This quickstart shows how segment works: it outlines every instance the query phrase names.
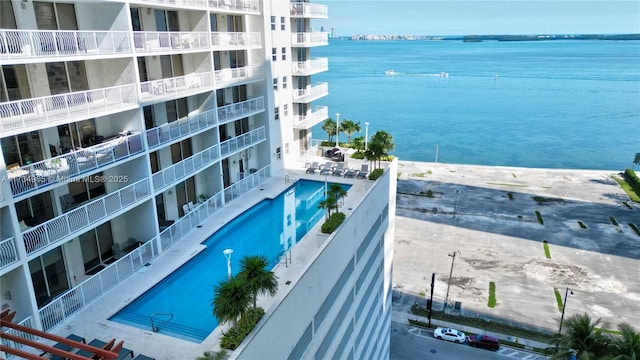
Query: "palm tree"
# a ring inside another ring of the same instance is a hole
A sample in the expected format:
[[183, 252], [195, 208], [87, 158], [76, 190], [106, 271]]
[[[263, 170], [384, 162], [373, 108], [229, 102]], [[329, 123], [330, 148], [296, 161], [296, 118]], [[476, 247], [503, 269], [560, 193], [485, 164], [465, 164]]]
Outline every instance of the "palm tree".
[[333, 137], [337, 132], [337, 123], [333, 119], [329, 117], [323, 123], [321, 127], [325, 132], [326, 130], [328, 137], [328, 142], [332, 142]]
[[357, 137], [353, 138], [353, 142], [351, 146], [353, 148], [358, 152], [360, 152], [364, 150], [365, 144], [364, 137], [362, 136]]
[[339, 184], [334, 183], [329, 186], [328, 192], [329, 196], [335, 198], [335, 203], [336, 201], [335, 209], [337, 213], [338, 210], [338, 202], [342, 199], [347, 195], [347, 191]]
[[271, 271], [266, 269], [269, 263], [267, 257], [262, 255], [256, 255], [254, 256], [246, 256], [240, 261], [241, 269], [238, 275], [241, 278], [245, 281], [252, 295], [253, 304], [253, 308], [257, 309], [257, 298], [258, 294], [267, 294], [274, 296], [276, 293], [278, 287], [277, 276]]
[[246, 310], [249, 306], [251, 302], [251, 295], [250, 290], [245, 280], [236, 276], [222, 281], [215, 286], [214, 291], [214, 298], [211, 303], [213, 307], [213, 314], [220, 323], [230, 321], [234, 327], [238, 319]]
[[337, 208], [337, 201], [335, 197], [331, 196], [327, 196], [327, 198], [323, 200], [318, 204], [318, 208], [323, 209], [327, 209], [327, 213], [326, 215], [327, 219], [330, 217], [331, 213], [331, 209]]
[[632, 327], [626, 323], [621, 323], [618, 327], [620, 334], [612, 337], [611, 343], [612, 354], [617, 356], [612, 359], [617, 360], [640, 360], [640, 334]]
[[379, 162], [382, 157], [388, 155], [388, 152], [394, 149], [395, 145], [393, 141], [393, 137], [388, 133], [382, 130], [378, 130], [371, 138], [371, 140], [368, 145], [368, 148], [365, 153], [367, 158], [378, 162], [378, 167], [380, 166]]
[[351, 134], [354, 133], [361, 131], [360, 122], [355, 122], [351, 120], [345, 119], [340, 124], [340, 130], [345, 133], [347, 134], [347, 144], [350, 144], [351, 140]]
[[365, 154], [366, 158], [372, 161], [373, 161], [374, 167], [376, 164], [378, 168], [380, 166], [379, 162], [381, 158], [385, 155], [383, 146], [379, 143], [375, 142], [372, 141], [372, 142], [368, 144], [368, 148], [365, 150]]
[[583, 360], [600, 359], [608, 354], [607, 343], [607, 338], [597, 328], [603, 326], [601, 319], [593, 321], [588, 314], [577, 314], [565, 320], [566, 328], [565, 334], [558, 334], [553, 342], [558, 345], [558, 351], [552, 357], [552, 359], [566, 359], [574, 350], [578, 359]]

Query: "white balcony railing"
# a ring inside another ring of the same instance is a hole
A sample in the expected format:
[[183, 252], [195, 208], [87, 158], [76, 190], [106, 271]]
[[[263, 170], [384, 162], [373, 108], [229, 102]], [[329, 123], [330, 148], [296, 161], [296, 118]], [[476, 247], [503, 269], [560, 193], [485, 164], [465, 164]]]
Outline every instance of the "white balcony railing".
[[195, 73], [183, 76], [150, 81], [144, 82], [140, 84], [141, 91], [143, 100], [152, 99], [158, 99], [170, 96], [174, 96], [195, 91], [205, 90], [213, 87], [213, 72], [204, 72], [202, 73]]
[[44, 30], [21, 30], [5, 29], [0, 31], [0, 60], [11, 59], [47, 58], [69, 56], [85, 56], [126, 54], [131, 52], [129, 33], [125, 31], [76, 31], [60, 30], [56, 31]]
[[241, 195], [256, 187], [263, 182], [269, 177], [270, 173], [270, 166], [263, 167], [265, 168], [260, 169], [254, 173], [249, 175], [235, 183], [224, 189], [225, 204], [237, 198]]
[[296, 47], [310, 47], [315, 46], [328, 45], [328, 32], [301, 32], [297, 33], [292, 33], [292, 45]]
[[294, 89], [294, 102], [298, 102], [307, 103], [322, 97], [328, 95], [328, 83], [324, 82], [325, 83], [318, 83], [311, 86], [305, 89]]
[[266, 133], [264, 126], [248, 132], [237, 136], [225, 141], [220, 143], [220, 153], [223, 158], [233, 153], [247, 148], [263, 141], [266, 139]]
[[292, 62], [292, 75], [307, 76], [312, 75], [324, 71], [328, 71], [328, 58], [319, 58], [311, 60], [298, 62]]
[[259, 0], [208, 0], [208, 5], [209, 9], [218, 10], [225, 12], [243, 13], [250, 14], [260, 14]]
[[152, 175], [152, 180], [155, 193], [171, 185], [175, 182], [186, 178], [193, 175], [195, 171], [202, 169], [218, 160], [219, 158], [219, 152], [218, 145], [214, 145], [185, 159], [157, 172]]
[[146, 131], [146, 135], [149, 148], [154, 148], [158, 146], [190, 136], [200, 131], [211, 127], [217, 124], [215, 109], [183, 118], [173, 122], [164, 124]]
[[291, 2], [291, 9], [290, 13], [291, 17], [310, 18], [328, 18], [328, 9], [327, 5], [311, 3], [307, 2]]
[[3, 268], [14, 263], [18, 261], [18, 257], [14, 239], [13, 237], [0, 241], [0, 268]]
[[233, 85], [239, 85], [245, 83], [261, 80], [261, 74], [260, 67], [255, 65], [248, 66], [237, 68], [228, 68], [215, 71], [216, 88], [221, 88]]
[[[165, 250], [179, 240], [183, 238], [205, 220], [211, 216], [222, 207], [240, 195], [245, 193], [249, 190], [258, 186], [268, 178], [270, 171], [270, 166], [269, 165], [256, 171], [255, 173], [248, 175], [243, 179], [211, 197], [202, 203], [196, 205], [196, 207], [165, 230], [160, 233], [160, 238], [163, 250]], [[223, 197], [229, 197], [225, 203]]]
[[82, 232], [94, 227], [96, 223], [139, 202], [151, 193], [148, 179], [146, 178], [101, 197], [82, 206], [74, 209], [57, 217], [30, 229], [22, 233], [25, 244], [27, 254], [31, 254], [45, 247], [67, 238], [72, 235], [77, 233]]
[[5, 137], [9, 132], [17, 134], [26, 128], [44, 128], [53, 125], [53, 123], [66, 121], [72, 118], [85, 118], [102, 115], [106, 112], [118, 112], [125, 108], [137, 106], [138, 102], [135, 84], [131, 84], [92, 90], [36, 98], [0, 103], [0, 129]]
[[258, 98], [246, 100], [241, 102], [226, 105], [218, 108], [218, 120], [219, 124], [224, 124], [232, 121], [259, 113], [265, 110], [264, 101], [264, 97], [258, 97]]
[[61, 295], [39, 310], [40, 317], [44, 331], [48, 331], [64, 320], [83, 308], [88, 304], [95, 300], [149, 262], [155, 258], [158, 254], [155, 245], [155, 241], [149, 241], [117, 260], [95, 275], [89, 278]]
[[136, 52], [141, 53], [169, 52], [172, 51], [195, 50], [210, 50], [210, 38], [208, 32], [136, 32], [133, 32], [134, 45]]
[[137, 133], [129, 135], [121, 136], [96, 145], [15, 169], [7, 170], [7, 175], [14, 197], [56, 183], [67, 181], [77, 176], [129, 157], [143, 151], [142, 134]]
[[328, 112], [328, 106], [317, 106], [314, 111], [306, 115], [298, 115], [294, 116], [294, 128], [303, 129], [308, 129], [319, 123], [323, 121], [329, 117]]
[[262, 47], [260, 33], [256, 32], [211, 32], [211, 38], [212, 50], [218, 51], [229, 50], [259, 48]]

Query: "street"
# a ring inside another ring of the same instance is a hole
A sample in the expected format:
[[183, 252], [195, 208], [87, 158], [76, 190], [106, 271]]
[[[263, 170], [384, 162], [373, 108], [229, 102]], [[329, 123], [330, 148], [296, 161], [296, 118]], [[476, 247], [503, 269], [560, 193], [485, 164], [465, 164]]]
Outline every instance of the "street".
[[418, 359], [441, 360], [459, 359], [464, 360], [498, 360], [515, 359], [526, 360], [547, 359], [546, 357], [505, 347], [504, 346], [496, 352], [487, 350], [474, 348], [466, 344], [459, 344], [433, 339], [431, 331], [426, 330], [395, 322], [391, 322], [391, 342], [390, 359], [395, 360], [413, 360]]

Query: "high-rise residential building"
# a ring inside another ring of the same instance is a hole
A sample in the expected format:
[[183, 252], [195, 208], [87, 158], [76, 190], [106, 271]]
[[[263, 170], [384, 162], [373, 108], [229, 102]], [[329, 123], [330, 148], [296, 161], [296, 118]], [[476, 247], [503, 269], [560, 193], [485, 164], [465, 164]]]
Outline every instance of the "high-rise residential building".
[[[311, 57], [313, 47], [328, 45], [328, 32], [312, 32], [311, 19], [328, 19], [327, 5], [305, 2], [242, 0], [139, 0], [127, 1], [71, 0], [66, 2], [10, 0], [0, 2], [0, 305], [17, 313], [13, 322], [54, 333], [132, 274], [162, 259], [169, 247], [177, 247], [204, 221], [215, 217], [233, 204], [237, 212], [253, 206], [242, 198], [266, 184], [319, 176], [304, 174], [305, 163], [322, 152], [312, 140], [311, 128], [329, 117], [328, 107], [314, 104], [328, 93], [328, 83], [312, 83], [312, 76], [328, 70], [329, 59]], [[307, 258], [303, 271], [293, 275], [276, 304], [270, 305], [258, 327], [232, 355], [236, 358], [358, 358], [388, 358], [389, 342], [396, 166], [392, 161], [378, 180], [344, 179], [358, 185], [349, 206], [345, 222], [331, 235], [316, 235], [323, 241]]]

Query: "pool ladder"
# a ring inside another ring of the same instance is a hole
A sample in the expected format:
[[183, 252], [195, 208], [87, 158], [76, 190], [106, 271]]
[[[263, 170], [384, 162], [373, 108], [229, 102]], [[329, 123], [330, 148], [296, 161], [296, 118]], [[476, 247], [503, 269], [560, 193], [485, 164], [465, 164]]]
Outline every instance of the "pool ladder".
[[290, 264], [292, 259], [291, 256], [291, 249], [287, 249], [289, 250], [284, 250], [279, 253], [274, 260], [274, 266], [280, 263], [283, 258], [284, 258], [285, 267], [288, 267], [288, 264]]
[[[152, 313], [150, 317], [151, 327], [151, 328], [153, 332], [158, 332], [159, 330], [159, 325], [166, 323], [172, 320], [174, 316], [173, 314], [169, 313]], [[158, 325], [154, 324], [154, 317], [157, 316], [168, 316], [169, 318], [157, 324]]]
[[299, 179], [290, 173], [286, 173], [288, 174], [285, 174], [285, 183], [294, 183]]

